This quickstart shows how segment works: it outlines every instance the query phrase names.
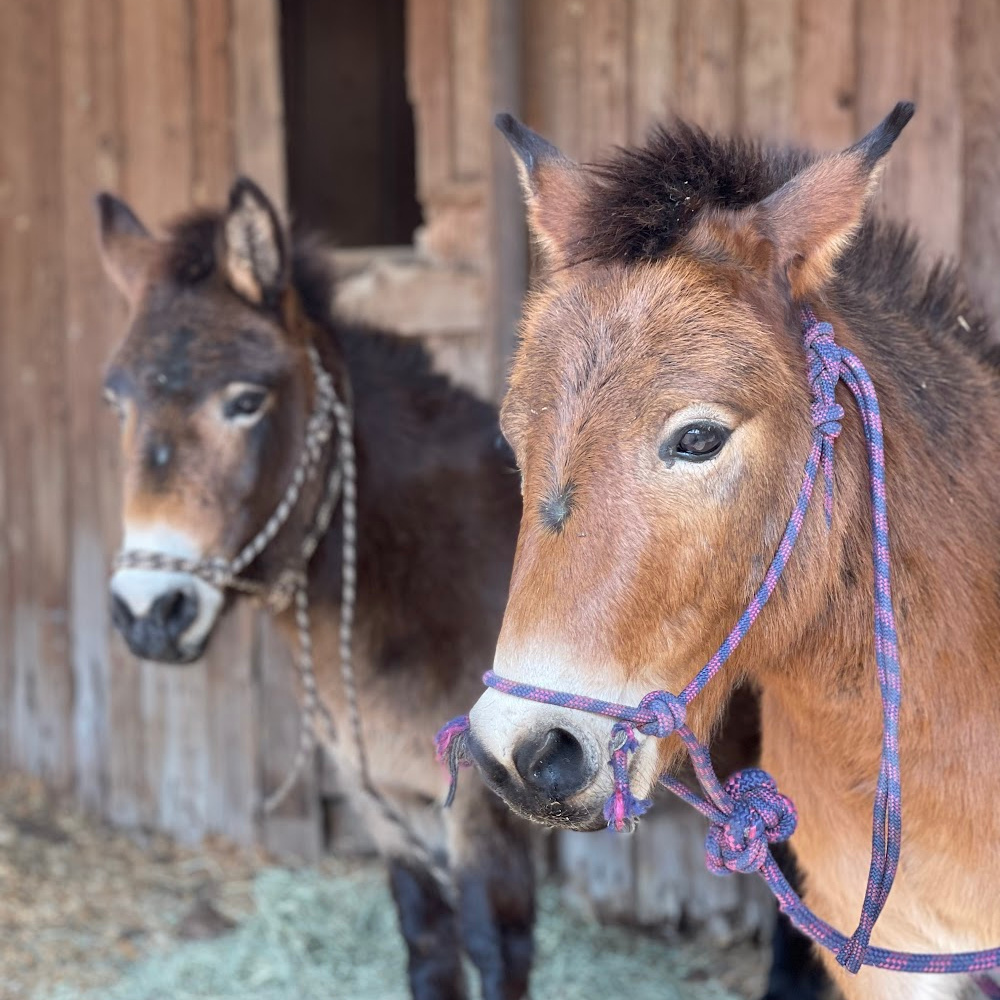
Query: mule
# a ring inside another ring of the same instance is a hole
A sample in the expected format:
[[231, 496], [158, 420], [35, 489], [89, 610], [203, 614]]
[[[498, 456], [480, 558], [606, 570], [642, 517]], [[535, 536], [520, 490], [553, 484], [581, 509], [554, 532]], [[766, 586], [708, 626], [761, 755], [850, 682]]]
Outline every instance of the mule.
[[[331, 271], [318, 247], [288, 239], [270, 202], [252, 182], [239, 180], [224, 211], [190, 215], [155, 239], [125, 203], [105, 193], [98, 200], [101, 251], [108, 273], [130, 304], [129, 329], [106, 374], [106, 394], [120, 416], [124, 474], [124, 547], [186, 560], [231, 559], [279, 506], [301, 452], [318, 388], [309, 347], [353, 410], [357, 482], [357, 592], [353, 631], [355, 677], [372, 783], [408, 824], [401, 831], [362, 789], [357, 747], [345, 736], [327, 745], [384, 858], [409, 956], [409, 984], [416, 1000], [447, 1000], [466, 996], [463, 950], [477, 967], [486, 1000], [518, 1000], [527, 990], [535, 910], [532, 860], [527, 831], [483, 785], [462, 792], [451, 816], [440, 809], [443, 781], [428, 736], [441, 713], [470, 700], [492, 656], [504, 605], [521, 502], [493, 409], [432, 371], [427, 354], [412, 341], [350, 326], [333, 317]], [[110, 579], [114, 623], [136, 656], [176, 664], [191, 663], [203, 653], [230, 599], [229, 592], [191, 572], [124, 565]], [[343, 521], [336, 515], [307, 566], [317, 691], [341, 735], [352, 731], [337, 665]], [[337, 447], [331, 439], [284, 526], [242, 576], [267, 587], [295, 562], [301, 539], [314, 523]], [[423, 846], [447, 868], [452, 886], [443, 885], [417, 847]], [[294, 614], [286, 609], [277, 622], [294, 644]]]
[[[1000, 349], [990, 345], [989, 324], [949, 266], [927, 266], [912, 234], [870, 211], [882, 164], [908, 113], [839, 154], [822, 157], [713, 137], [682, 121], [658, 130], [644, 148], [620, 150], [599, 165], [578, 165], [508, 115], [497, 120], [515, 151], [539, 259], [539, 281], [527, 300], [501, 422], [522, 474], [523, 513], [508, 601], [495, 657], [496, 674], [524, 683], [634, 705], [650, 690], [681, 691], [712, 655], [757, 589], [790, 517], [814, 433], [799, 308], [809, 304], [869, 369], [882, 402], [893, 583], [903, 667], [902, 740], [903, 835], [901, 868], [872, 943], [912, 951], [973, 950], [1000, 942], [1000, 818], [993, 799], [1000, 719], [997, 648], [1000, 637]], [[736, 683], [749, 680], [761, 690], [762, 764], [799, 808], [794, 845], [809, 907], [848, 934], [857, 922], [869, 864], [882, 723], [874, 659], [872, 549], [865, 445], [857, 408], [841, 385], [837, 397], [846, 410], [838, 443], [832, 521], [813, 503], [778, 589], [720, 676], [690, 705], [687, 721], [703, 741], [711, 735]], [[580, 830], [603, 826], [602, 806], [613, 789], [607, 758], [612, 719], [489, 692], [472, 709], [469, 750], [488, 783], [522, 816]], [[961, 995], [962, 977], [908, 976], [865, 968], [854, 978], [824, 953], [827, 970], [847, 1000], [943, 1000]], [[641, 737], [630, 775], [634, 795], [644, 797], [684, 752], [679, 740]]]

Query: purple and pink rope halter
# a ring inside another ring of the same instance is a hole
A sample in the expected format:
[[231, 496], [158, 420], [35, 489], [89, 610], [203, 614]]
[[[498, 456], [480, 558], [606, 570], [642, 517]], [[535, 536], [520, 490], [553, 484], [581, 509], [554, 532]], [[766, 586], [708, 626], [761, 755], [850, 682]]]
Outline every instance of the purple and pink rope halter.
[[[854, 974], [864, 965], [911, 973], [978, 973], [1000, 967], [1000, 948], [947, 955], [900, 952], [871, 946], [870, 936], [887, 900], [898, 867], [902, 833], [899, 753], [900, 663], [891, 589], [884, 446], [879, 406], [873, 382], [859, 358], [835, 342], [831, 324], [821, 322], [808, 307], [802, 310], [803, 339], [808, 362], [813, 438], [797, 499], [776, 553], [756, 594], [714, 655], [678, 696], [666, 691], [649, 692], [636, 708], [520, 683], [486, 672], [483, 683], [498, 691], [537, 702], [599, 714], [615, 720], [609, 751], [615, 786], [603, 810], [610, 829], [629, 831], [651, 803], [631, 795], [628, 760], [638, 747], [637, 733], [661, 739], [676, 733], [686, 747], [703, 793], [699, 795], [668, 774], [661, 775], [659, 783], [702, 813], [711, 823], [706, 839], [706, 863], [712, 873], [759, 872], [794, 925], [809, 938], [835, 954], [839, 964]], [[745, 636], [774, 591], [800, 534], [818, 474], [824, 478], [824, 514], [829, 525], [833, 501], [833, 448], [845, 412], [835, 399], [837, 384], [844, 381], [858, 405], [866, 439], [872, 510], [876, 669], [882, 704], [883, 730], [880, 766], [874, 801], [871, 863], [862, 910], [857, 927], [849, 938], [815, 915], [793, 890], [772, 857], [769, 845], [789, 839], [798, 819], [793, 802], [778, 791], [773, 777], [758, 768], [743, 769], [721, 784], [711, 764], [709, 752], [686, 723], [686, 708], [719, 672]], [[436, 738], [437, 758], [448, 765], [452, 778], [447, 802], [453, 800], [459, 769], [471, 763], [464, 750], [469, 718], [463, 715], [446, 724]], [[1000, 996], [1000, 989], [986, 976], [975, 978], [987, 996]]]

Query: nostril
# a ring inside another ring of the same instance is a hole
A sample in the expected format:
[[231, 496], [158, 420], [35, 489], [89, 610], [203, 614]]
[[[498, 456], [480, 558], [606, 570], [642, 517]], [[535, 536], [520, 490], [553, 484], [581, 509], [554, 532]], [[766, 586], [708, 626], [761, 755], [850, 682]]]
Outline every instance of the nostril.
[[514, 765], [525, 783], [553, 800], [565, 799], [577, 792], [587, 783], [588, 777], [583, 747], [573, 735], [561, 728], [553, 728], [538, 738], [528, 739], [518, 747], [513, 756]]
[[112, 600], [111, 615], [113, 625], [120, 631], [124, 633], [130, 628], [134, 620], [134, 616], [128, 605], [121, 597], [116, 594], [112, 594]]
[[160, 626], [171, 640], [179, 639], [197, 617], [198, 607], [197, 595], [185, 589], [176, 589], [162, 595], [153, 603], [147, 616], [150, 621]]

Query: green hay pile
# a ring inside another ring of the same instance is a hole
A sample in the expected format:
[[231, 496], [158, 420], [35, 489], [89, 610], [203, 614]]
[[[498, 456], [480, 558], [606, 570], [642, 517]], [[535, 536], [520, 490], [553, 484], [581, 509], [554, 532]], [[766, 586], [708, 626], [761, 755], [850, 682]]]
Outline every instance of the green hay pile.
[[[378, 869], [345, 869], [330, 877], [310, 871], [267, 870], [256, 881], [256, 913], [228, 935], [210, 941], [191, 943], [135, 965], [116, 987], [90, 995], [89, 1000], [407, 1000], [405, 954], [384, 877]], [[531, 992], [535, 1000], [592, 1000], [601, 996], [626, 995], [633, 1000], [733, 1000], [732, 994], [706, 980], [696, 956], [634, 933], [585, 923], [559, 907], [557, 893], [548, 887], [542, 893], [537, 942], [538, 952]], [[72, 1000], [65, 992], [51, 1000]]]

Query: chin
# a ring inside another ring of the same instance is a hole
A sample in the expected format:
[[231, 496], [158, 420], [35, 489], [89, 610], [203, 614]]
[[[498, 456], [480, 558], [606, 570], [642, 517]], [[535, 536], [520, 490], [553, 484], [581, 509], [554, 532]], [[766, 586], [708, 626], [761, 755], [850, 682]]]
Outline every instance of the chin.
[[502, 797], [504, 801], [515, 814], [531, 822], [545, 827], [580, 832], [593, 832], [605, 829], [608, 825], [603, 815], [603, 804], [594, 809], [570, 805], [561, 802], [527, 803]]
[[130, 650], [135, 657], [145, 661], [163, 665], [176, 666], [186, 666], [194, 663], [204, 656], [208, 643], [208, 637], [199, 643], [176, 648], [158, 650], [154, 653], [129, 645]]

